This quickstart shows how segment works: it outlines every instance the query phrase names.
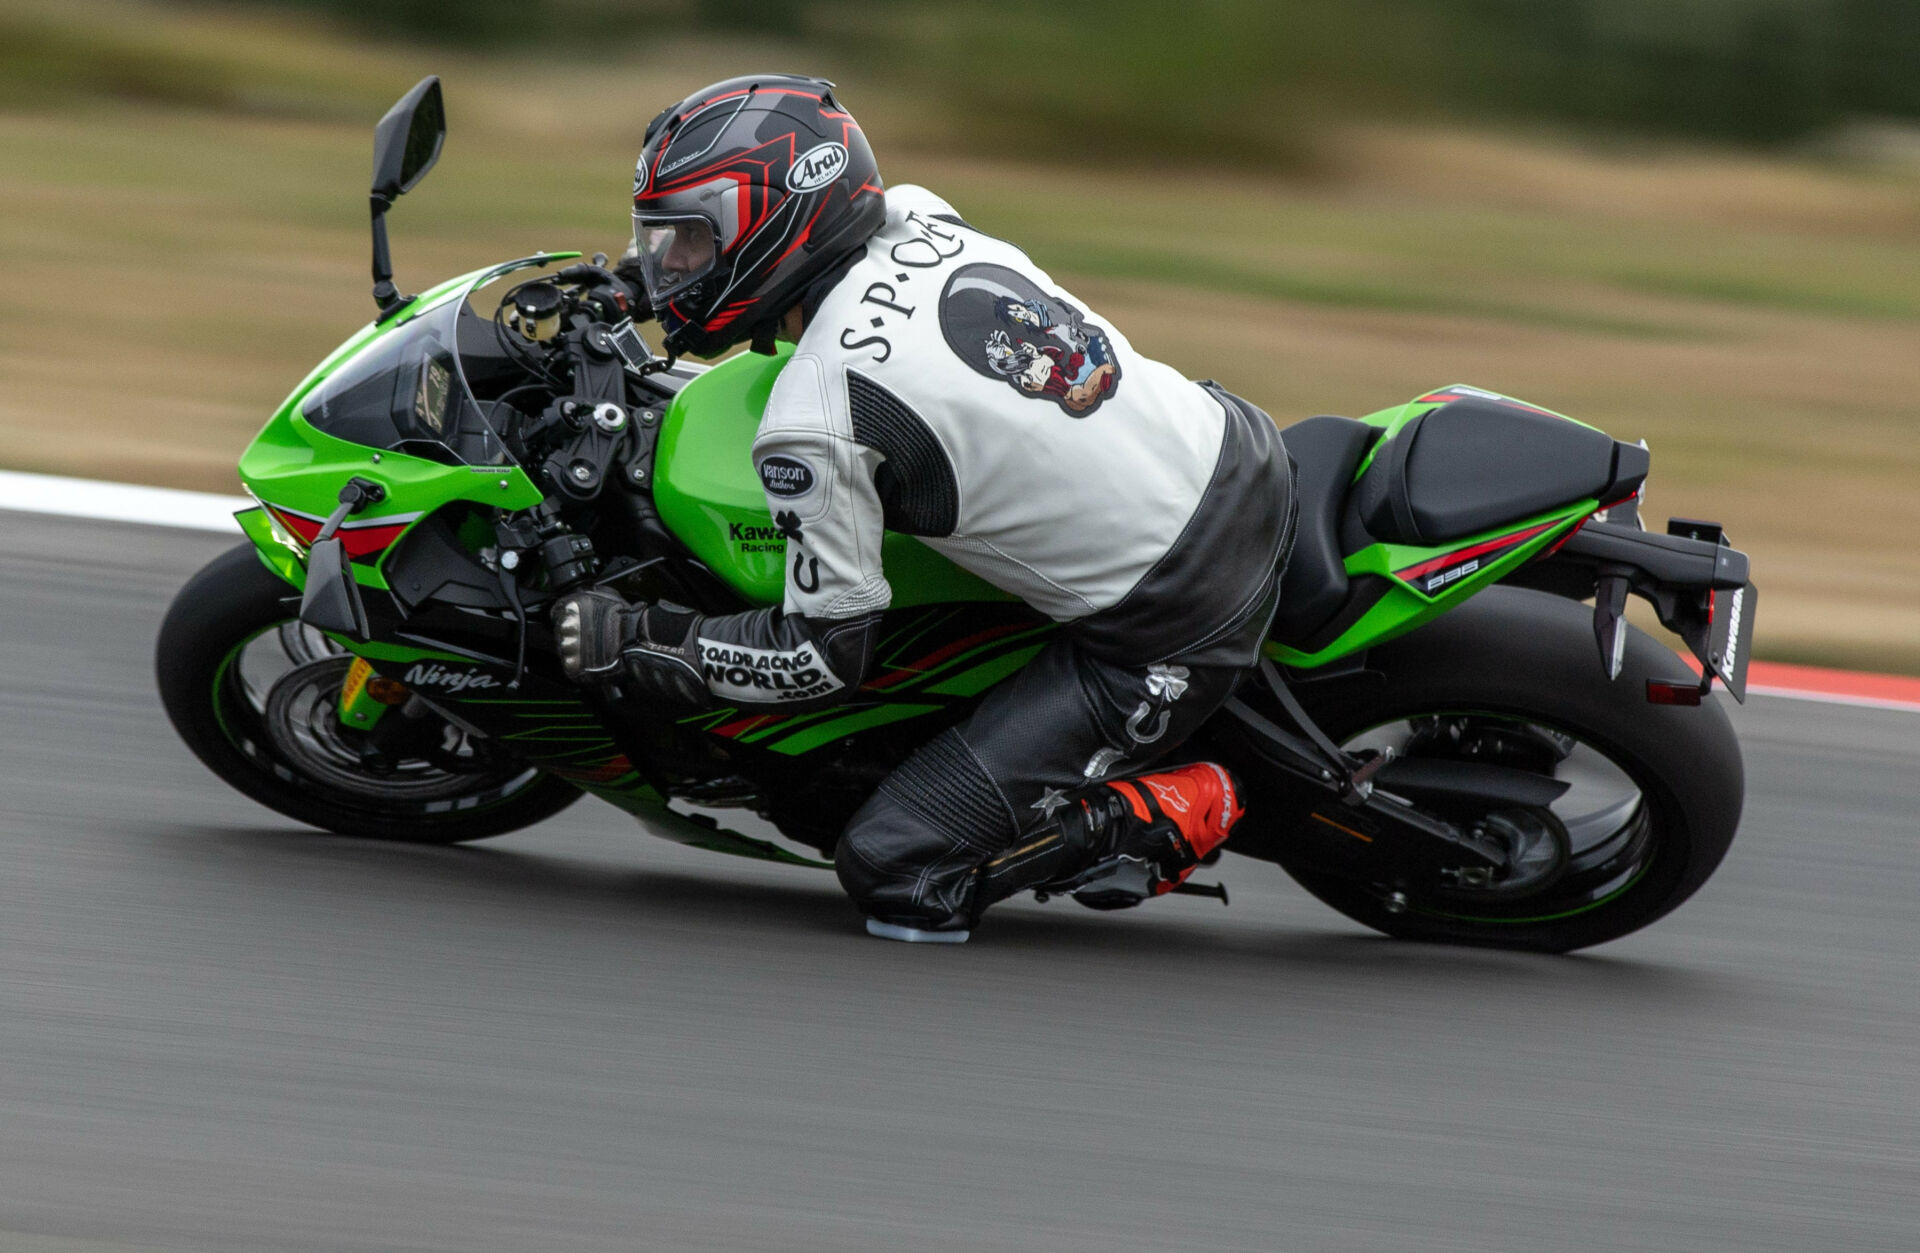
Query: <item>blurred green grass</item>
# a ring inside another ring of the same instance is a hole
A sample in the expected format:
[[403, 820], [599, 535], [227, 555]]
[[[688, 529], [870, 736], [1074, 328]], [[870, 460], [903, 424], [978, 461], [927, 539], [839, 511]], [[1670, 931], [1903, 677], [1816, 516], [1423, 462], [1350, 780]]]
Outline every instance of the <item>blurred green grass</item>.
[[[1547, 403], [1656, 450], [1651, 510], [1721, 518], [1753, 556], [1766, 597], [1763, 656], [1920, 669], [1920, 418], [1920, 178], [1897, 171], [1732, 155], [1687, 146], [1634, 147], [1426, 125], [1348, 125], [1329, 130], [1302, 175], [1190, 168], [1171, 186], [1137, 170], [953, 152], [942, 106], [827, 63], [872, 136], [890, 182], [925, 181], [982, 228], [1017, 241], [1147, 351], [1250, 396], [1284, 421], [1313, 412], [1367, 412], [1447, 382], [1469, 381]], [[560, 247], [618, 251], [630, 168], [646, 118], [690, 88], [757, 65], [794, 65], [793, 49], [709, 33], [617, 58], [448, 51], [345, 33], [310, 18], [126, 4], [21, 9], [32, 20], [173, 49], [175, 71], [204, 52], [222, 92], [200, 98], [79, 87], [0, 102], [0, 265], [23, 298], [0, 302], [0, 465], [232, 491], [235, 458], [267, 413], [319, 357], [370, 315], [364, 191], [372, 120], [421, 73], [445, 75], [452, 131], [441, 167], [392, 216], [399, 281], [415, 286], [507, 256]], [[324, 102], [298, 106], [245, 86], [294, 63]]]

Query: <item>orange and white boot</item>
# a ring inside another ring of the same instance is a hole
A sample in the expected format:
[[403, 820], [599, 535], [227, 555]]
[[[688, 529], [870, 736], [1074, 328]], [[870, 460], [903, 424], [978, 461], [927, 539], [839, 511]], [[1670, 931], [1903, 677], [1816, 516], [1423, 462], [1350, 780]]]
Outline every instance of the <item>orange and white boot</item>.
[[1201, 862], [1222, 845], [1244, 813], [1236, 783], [1223, 767], [1205, 762], [1100, 783], [1067, 794], [1054, 822], [980, 868], [975, 911], [1027, 888], [1072, 897], [1095, 909], [1126, 908], [1177, 889]]

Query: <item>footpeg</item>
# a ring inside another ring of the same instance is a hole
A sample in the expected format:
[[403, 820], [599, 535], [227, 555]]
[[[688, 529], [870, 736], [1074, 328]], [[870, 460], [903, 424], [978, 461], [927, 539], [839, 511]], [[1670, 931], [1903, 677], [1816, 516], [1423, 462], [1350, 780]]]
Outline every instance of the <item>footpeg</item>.
[[1202, 896], [1218, 899], [1224, 907], [1230, 904], [1227, 890], [1224, 884], [1200, 884], [1185, 880], [1175, 885], [1169, 890], [1170, 894], [1180, 894]]

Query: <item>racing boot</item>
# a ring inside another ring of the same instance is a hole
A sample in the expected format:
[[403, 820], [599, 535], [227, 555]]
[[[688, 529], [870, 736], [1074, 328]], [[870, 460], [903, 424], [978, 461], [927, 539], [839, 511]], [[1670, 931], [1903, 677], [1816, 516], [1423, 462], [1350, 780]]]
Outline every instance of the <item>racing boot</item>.
[[1064, 794], [1055, 820], [978, 870], [973, 913], [1026, 889], [1066, 894], [1096, 910], [1126, 908], [1176, 889], [1203, 860], [1223, 844], [1244, 812], [1234, 779], [1224, 768], [1205, 762], [1106, 782]]

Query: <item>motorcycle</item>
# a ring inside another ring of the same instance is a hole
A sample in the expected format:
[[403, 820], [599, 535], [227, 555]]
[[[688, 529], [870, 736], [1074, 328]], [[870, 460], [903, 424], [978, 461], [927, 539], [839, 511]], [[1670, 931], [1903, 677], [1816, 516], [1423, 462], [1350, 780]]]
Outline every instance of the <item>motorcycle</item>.
[[[495, 837], [550, 817], [588, 792], [639, 817], [649, 830], [704, 849], [801, 866], [826, 867], [842, 824], [892, 769], [1045, 647], [1059, 626], [904, 534], [885, 537], [885, 570], [893, 590], [870, 676], [852, 701], [822, 712], [662, 709], [617, 686], [586, 691], [563, 678], [546, 618], [554, 597], [591, 585], [718, 614], [781, 602], [789, 558], [748, 451], [787, 349], [696, 367], [653, 354], [628, 313], [629, 294], [603, 257], [548, 252], [483, 268], [408, 297], [394, 287], [384, 215], [438, 160], [446, 130], [439, 80], [424, 79], [377, 126], [371, 197], [376, 318], [329, 355], [289, 396], [239, 460], [240, 478], [258, 505], [236, 515], [248, 541], [196, 573], [175, 599], [157, 640], [158, 685], [173, 726], [202, 762], [240, 792], [297, 821], [355, 837], [449, 843]], [[1695, 893], [1729, 850], [1744, 799], [1741, 752], [1713, 684], [1743, 700], [1757, 598], [1745, 559], [1715, 523], [1678, 519], [1654, 533], [1639, 518], [1650, 453], [1564, 416], [1487, 390], [1451, 385], [1362, 418], [1314, 417], [1284, 428], [1301, 502], [1281, 603], [1260, 667], [1190, 745], [1241, 778], [1246, 815], [1224, 851], [1278, 863], [1313, 895], [1351, 919], [1394, 937], [1561, 952], [1646, 927]], [[1640, 596], [1699, 664], [1697, 670], [1624, 616], [1627, 596]], [[733, 681], [798, 692], [805, 676], [742, 670]], [[757, 814], [776, 835], [740, 833], [714, 814]]]

